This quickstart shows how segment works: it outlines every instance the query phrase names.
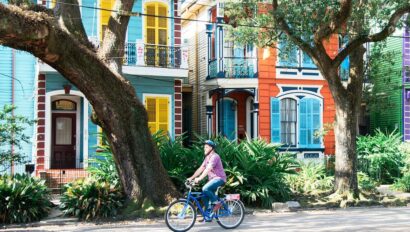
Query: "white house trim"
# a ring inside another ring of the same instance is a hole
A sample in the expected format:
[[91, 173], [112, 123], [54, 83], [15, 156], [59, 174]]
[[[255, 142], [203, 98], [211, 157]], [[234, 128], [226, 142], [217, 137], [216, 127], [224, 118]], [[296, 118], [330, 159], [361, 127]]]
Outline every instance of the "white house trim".
[[[50, 169], [51, 150], [52, 132], [51, 128], [52, 126], [51, 118], [52, 116], [51, 99], [53, 96], [53, 100], [64, 99], [75, 101], [77, 104], [77, 106], [81, 106], [81, 101], [78, 97], [83, 98], [83, 114], [84, 118], [83, 123], [83, 132], [82, 130], [83, 138], [83, 161], [88, 160], [88, 118], [85, 116], [88, 115], [88, 108], [89, 102], [81, 92], [73, 90], [70, 91], [70, 95], [65, 95], [64, 90], [57, 90], [46, 93], [45, 117], [45, 158], [46, 156], [45, 165], [45, 169]], [[87, 167], [87, 162], [83, 162], [82, 166], [79, 162], [80, 160], [80, 138], [81, 130], [80, 132], [81, 114], [80, 107], [77, 107], [76, 118], [77, 123], [76, 124], [76, 168], [83, 168]]]

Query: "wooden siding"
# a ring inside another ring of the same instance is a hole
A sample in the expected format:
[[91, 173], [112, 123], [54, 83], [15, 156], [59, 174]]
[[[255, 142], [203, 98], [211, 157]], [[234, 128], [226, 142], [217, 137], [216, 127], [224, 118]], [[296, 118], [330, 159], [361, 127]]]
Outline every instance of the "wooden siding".
[[394, 57], [393, 60], [393, 65], [389, 62], [382, 60], [378, 62], [379, 69], [378, 73], [373, 80], [374, 85], [373, 88], [374, 98], [370, 105], [370, 131], [372, 132], [379, 127], [382, 131], [392, 131], [396, 128], [400, 131], [402, 131], [402, 92], [401, 88], [402, 80], [402, 38], [390, 37], [387, 41], [387, 46], [384, 52], [393, 52]]

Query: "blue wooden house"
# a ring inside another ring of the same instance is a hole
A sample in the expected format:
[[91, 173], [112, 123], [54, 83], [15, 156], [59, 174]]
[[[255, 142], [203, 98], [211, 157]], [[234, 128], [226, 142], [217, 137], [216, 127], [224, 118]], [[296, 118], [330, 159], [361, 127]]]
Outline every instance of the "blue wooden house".
[[[37, 124], [27, 130], [27, 135], [32, 135], [32, 144], [26, 144], [23, 148], [28, 160], [35, 165], [36, 174], [44, 177], [49, 177], [54, 180], [59, 178], [66, 182], [78, 177], [86, 175], [84, 170], [87, 166], [87, 160], [95, 154], [98, 137], [99, 128], [89, 120], [92, 108], [84, 95], [78, 89], [55, 70], [27, 53], [0, 46], [0, 107], [6, 104], [13, 104], [18, 107], [15, 113], [21, 115], [38, 120]], [[144, 16], [131, 18], [127, 32], [123, 68], [124, 74], [134, 86], [137, 96], [145, 105], [149, 116], [149, 126], [152, 133], [161, 129], [168, 132], [171, 138], [182, 133], [182, 81], [188, 77], [187, 62], [188, 49], [182, 45], [180, 35], [181, 26], [179, 21], [160, 17]], [[80, 7], [83, 23], [90, 40], [98, 46], [103, 36], [111, 12], [103, 9], [113, 9], [114, 0], [81, 0], [80, 5], [88, 7]], [[154, 0], [136, 1], [132, 12], [141, 12], [149, 15], [168, 16], [177, 15], [178, 1]], [[50, 8], [54, 7], [54, 1], [40, 1], [39, 4], [43, 4]], [[14, 172], [23, 172], [24, 168], [15, 167]], [[2, 4], [7, 1], [1, 0]]]

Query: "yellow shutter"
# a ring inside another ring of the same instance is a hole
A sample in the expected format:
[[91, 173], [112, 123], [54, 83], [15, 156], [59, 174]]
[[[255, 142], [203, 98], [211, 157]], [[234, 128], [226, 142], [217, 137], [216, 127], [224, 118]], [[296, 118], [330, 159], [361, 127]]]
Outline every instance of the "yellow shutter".
[[168, 133], [169, 121], [169, 103], [168, 98], [164, 97], [147, 97], [145, 100], [145, 106], [147, 111], [148, 117], [148, 124], [151, 133], [154, 133], [161, 129], [166, 135]]
[[[145, 21], [145, 42], [148, 44], [154, 44], [167, 45], [168, 18], [163, 18], [150, 16], [146, 16]], [[167, 6], [161, 3], [155, 2], [153, 3], [147, 3], [144, 7], [146, 14], [150, 15], [163, 16], [167, 16], [167, 10], [168, 12]]]
[[[108, 22], [111, 15], [111, 11], [107, 11], [110, 10], [112, 10], [115, 2], [115, 0], [100, 0], [100, 8], [102, 8], [102, 10], [100, 10], [100, 30], [99, 37], [101, 41], [103, 38], [104, 32], [107, 26], [108, 26]], [[109, 9], [108, 10], [104, 10], [107, 9]]]

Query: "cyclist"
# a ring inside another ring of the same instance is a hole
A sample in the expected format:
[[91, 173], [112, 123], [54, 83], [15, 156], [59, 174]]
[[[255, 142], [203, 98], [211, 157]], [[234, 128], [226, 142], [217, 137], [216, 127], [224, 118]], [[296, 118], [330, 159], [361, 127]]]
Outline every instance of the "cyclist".
[[218, 187], [224, 185], [226, 181], [226, 175], [224, 171], [220, 156], [215, 152], [216, 143], [210, 140], [206, 140], [204, 143], [204, 152], [205, 158], [202, 164], [188, 180], [191, 181], [193, 180], [195, 183], [199, 183], [206, 176], [208, 176], [208, 182], [203, 186], [202, 190], [207, 199], [203, 199], [207, 210], [211, 210], [216, 211], [221, 207], [222, 203], [218, 201], [215, 193]]

